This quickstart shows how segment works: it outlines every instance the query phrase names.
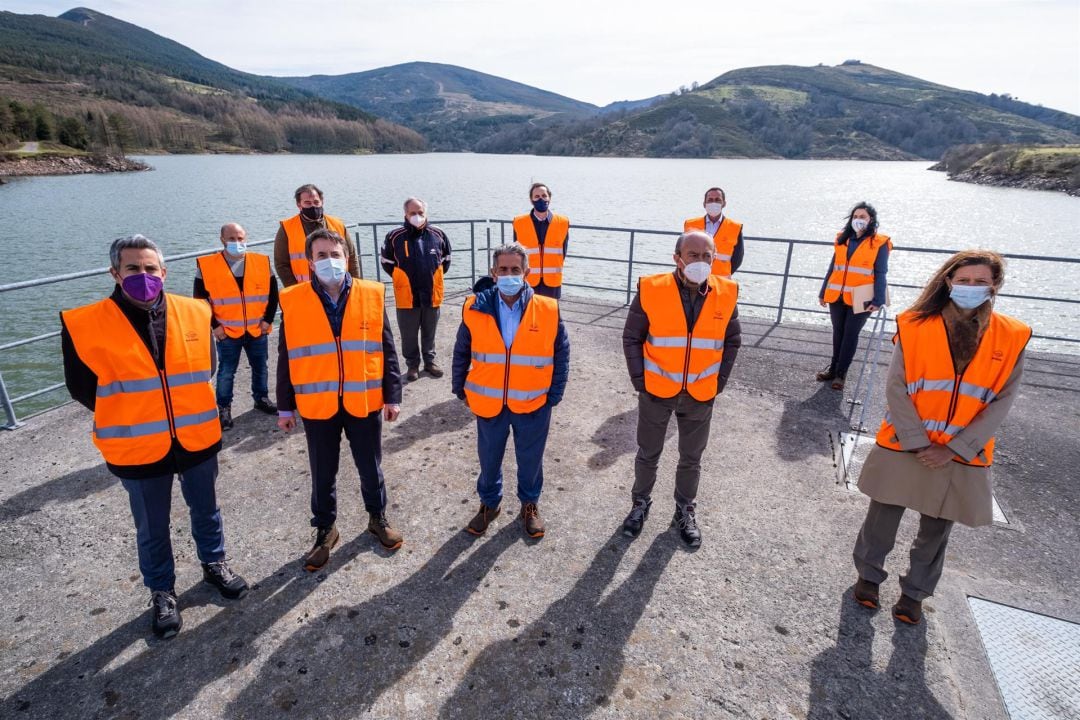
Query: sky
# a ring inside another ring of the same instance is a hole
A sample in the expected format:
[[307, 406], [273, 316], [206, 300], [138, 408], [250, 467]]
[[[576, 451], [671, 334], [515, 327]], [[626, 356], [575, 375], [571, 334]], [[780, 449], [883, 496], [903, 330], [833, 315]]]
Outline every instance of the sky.
[[[816, 2], [660, 0], [541, 0], [527, 3], [510, 0], [338, 0], [306, 3], [256, 0], [86, 0], [91, 8], [156, 32], [238, 70], [267, 75], [345, 74], [413, 61], [449, 63], [496, 75], [598, 105], [620, 100], [645, 98], [709, 80], [733, 69], [764, 65], [834, 65], [852, 58], [951, 87], [988, 93], [1007, 93], [1021, 100], [1080, 115], [1080, 0], [820, 0]], [[0, 10], [57, 15], [75, 6], [76, 0], [1, 0]]]

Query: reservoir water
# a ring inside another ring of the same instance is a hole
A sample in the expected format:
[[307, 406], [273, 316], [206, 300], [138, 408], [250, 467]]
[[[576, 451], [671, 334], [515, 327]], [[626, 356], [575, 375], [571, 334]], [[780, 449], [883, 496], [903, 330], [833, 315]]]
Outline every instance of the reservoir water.
[[[729, 215], [744, 223], [746, 236], [831, 241], [853, 203], [865, 199], [877, 207], [882, 230], [898, 245], [931, 248], [983, 247], [1014, 253], [1079, 258], [1080, 199], [1056, 193], [989, 187], [951, 182], [923, 162], [639, 159], [429, 154], [386, 156], [168, 156], [141, 158], [154, 167], [152, 172], [16, 179], [0, 188], [0, 238], [8, 260], [0, 265], [0, 284], [106, 266], [109, 242], [120, 236], [141, 232], [157, 241], [168, 255], [216, 246], [220, 224], [239, 221], [253, 240], [272, 238], [279, 220], [296, 213], [291, 193], [301, 183], [314, 182], [324, 190], [327, 211], [350, 222], [393, 221], [401, 217], [401, 202], [411, 194], [427, 200], [431, 219], [508, 218], [528, 210], [527, 191], [533, 180], [550, 184], [553, 210], [571, 217], [571, 253], [626, 258], [626, 236], [573, 230], [573, 223], [679, 231], [684, 218], [702, 214], [703, 190], [716, 184], [726, 189]], [[57, 311], [97, 299], [111, 291], [112, 279], [105, 276], [0, 294], [0, 344], [58, 329]], [[13, 397], [62, 379], [58, 340], [0, 353], [0, 369]], [[1006, 292], [1080, 298], [1079, 268], [1017, 260], [1010, 264]], [[1004, 299], [999, 308], [1033, 324], [1041, 334], [1076, 336], [1077, 305]], [[626, 265], [593, 261], [569, 262], [567, 281], [619, 287], [626, 283]], [[890, 281], [921, 285], [943, 257], [896, 253], [891, 257]], [[743, 270], [783, 272], [786, 247], [749, 242]], [[740, 277], [742, 300], [774, 304], [779, 286], [775, 278], [746, 274]], [[821, 278], [830, 259], [828, 248], [801, 247], [793, 255], [792, 272]], [[670, 261], [672, 238], [639, 236], [634, 259]], [[819, 280], [795, 280], [789, 289], [788, 304], [815, 309]], [[190, 295], [195, 260], [170, 264], [166, 288]], [[452, 275], [468, 274], [468, 231], [452, 225], [446, 229], [459, 254]], [[20, 415], [63, 399], [63, 391], [19, 407]], [[1043, 341], [1035, 347], [1078, 353], [1078, 347]], [[912, 292], [895, 292], [894, 312], [911, 301]], [[820, 316], [793, 313], [792, 320], [824, 321]], [[369, 230], [362, 250], [372, 251]]]

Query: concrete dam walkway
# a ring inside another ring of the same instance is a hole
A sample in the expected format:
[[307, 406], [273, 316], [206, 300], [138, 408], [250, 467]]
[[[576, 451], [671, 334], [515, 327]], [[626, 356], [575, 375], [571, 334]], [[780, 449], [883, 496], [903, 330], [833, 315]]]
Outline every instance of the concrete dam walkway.
[[[688, 553], [670, 524], [676, 447], [673, 431], [665, 450], [651, 516], [636, 540], [620, 534], [634, 472], [636, 402], [620, 351], [624, 307], [570, 298], [562, 304], [572, 343], [570, 386], [553, 419], [540, 508], [549, 528], [542, 542], [525, 539], [516, 517], [511, 451], [505, 511], [485, 537], [474, 539], [462, 530], [477, 506], [475, 421], [444, 379], [422, 378], [406, 387], [401, 420], [383, 428], [389, 520], [405, 534], [404, 548], [387, 555], [366, 528], [355, 468], [343, 461], [339, 485], [341, 543], [322, 572], [304, 573], [299, 560], [310, 545], [309, 474], [303, 433], [280, 434], [272, 418], [251, 410], [244, 362], [237, 380], [236, 428], [226, 433], [217, 488], [232, 564], [253, 586], [246, 599], [226, 602], [202, 580], [183, 501], [174, 490], [173, 539], [184, 628], [172, 641], [152, 638], [126, 495], [90, 442], [90, 413], [73, 404], [48, 412], [14, 432], [0, 433], [0, 698], [2, 718], [748, 718], [1006, 718], [1010, 694], [988, 656], [989, 637], [973, 612], [969, 596], [1075, 623], [1080, 621], [1080, 483], [1080, 358], [1031, 354], [1021, 396], [998, 438], [994, 489], [1008, 524], [954, 530], [940, 587], [919, 627], [900, 625], [889, 616], [918, 518], [906, 516], [882, 591], [883, 610], [874, 613], [851, 601], [851, 549], [868, 500], [837, 483], [830, 435], [848, 428], [846, 396], [812, 380], [828, 359], [831, 341], [826, 328], [743, 319], [744, 344], [727, 390], [718, 399], [698, 498], [703, 547]], [[1076, 655], [1041, 699], [1051, 716], [1080, 717]], [[447, 369], [462, 296], [445, 305], [437, 343]], [[875, 430], [881, 416], [880, 375], [866, 424]]]

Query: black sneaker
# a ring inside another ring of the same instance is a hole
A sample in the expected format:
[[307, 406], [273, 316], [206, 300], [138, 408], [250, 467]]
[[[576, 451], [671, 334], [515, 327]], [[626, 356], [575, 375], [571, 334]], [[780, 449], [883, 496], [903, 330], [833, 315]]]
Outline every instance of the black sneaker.
[[259, 399], [254, 402], [254, 408], [266, 414], [273, 415], [277, 415], [277, 407], [267, 396]]
[[219, 419], [222, 430], [228, 430], [233, 428], [234, 424], [231, 414], [231, 406], [219, 406]]
[[695, 548], [700, 546], [701, 542], [701, 534], [696, 521], [695, 509], [693, 505], [689, 505], [681, 506], [677, 505], [672, 522], [672, 526], [679, 527], [681, 538], [688, 547]]
[[637, 537], [640, 533], [647, 518], [651, 507], [652, 502], [650, 498], [637, 498], [633, 500], [633, 507], [623, 523], [623, 534], [628, 537]]
[[218, 562], [202, 563], [203, 577], [204, 581], [216, 587], [220, 592], [222, 596], [228, 599], [239, 599], [245, 595], [249, 587], [245, 579], [233, 572], [226, 562], [223, 560]]
[[179, 632], [182, 626], [182, 619], [177, 604], [177, 599], [173, 590], [167, 591], [153, 591], [149, 604], [152, 610], [152, 626], [154, 634], [162, 638], [171, 638]]

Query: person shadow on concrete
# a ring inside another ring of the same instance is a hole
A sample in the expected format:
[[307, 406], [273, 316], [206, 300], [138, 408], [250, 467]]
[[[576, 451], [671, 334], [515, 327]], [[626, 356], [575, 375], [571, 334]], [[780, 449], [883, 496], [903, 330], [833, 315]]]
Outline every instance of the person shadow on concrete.
[[[205, 605], [220, 605], [220, 611], [197, 627], [184, 629], [172, 640], [158, 640], [151, 635], [149, 614], [145, 611], [83, 650], [65, 656], [56, 664], [10, 695], [0, 706], [0, 717], [48, 720], [79, 717], [124, 717], [146, 719], [167, 718], [190, 711], [189, 705], [206, 686], [244, 667], [257, 657], [257, 641], [268, 629], [291, 612], [331, 574], [342, 571], [363, 573], [358, 567], [349, 566], [363, 552], [371, 550], [372, 541], [361, 535], [336, 550], [330, 567], [318, 575], [303, 572], [294, 558], [257, 582], [245, 598], [235, 601], [223, 600], [216, 590], [201, 582], [181, 593], [178, 599], [182, 611]], [[145, 645], [131, 658], [133, 646]]]
[[[882, 672], [876, 672], [873, 667], [872, 651], [874, 636], [873, 620], [874, 612], [856, 603], [849, 588], [841, 597], [837, 645], [818, 654], [811, 665], [808, 720], [843, 718], [872, 720], [879, 718], [918, 718], [922, 720], [949, 720], [953, 717], [939, 702], [928, 687], [925, 674], [925, 657], [928, 651], [926, 618], [918, 626], [909, 626], [893, 620], [892, 651], [887, 668]], [[884, 607], [876, 613], [888, 613], [889, 609]]]
[[[388, 690], [424, 658], [453, 630], [453, 618], [493, 569], [500, 555], [521, 537], [519, 526], [510, 522], [492, 536], [479, 541], [462, 531], [451, 536], [422, 568], [398, 585], [357, 605], [338, 605], [293, 634], [264, 664], [259, 676], [236, 697], [224, 714], [231, 718], [307, 717], [316, 718], [351, 717], [363, 714]], [[455, 568], [454, 562], [472, 546], [478, 547]], [[454, 644], [466, 650], [474, 643], [458, 637]]]
[[84, 499], [107, 489], [118, 482], [117, 478], [108, 471], [104, 463], [99, 463], [90, 467], [80, 469], [49, 480], [16, 493], [0, 503], [0, 521], [9, 522], [34, 513], [51, 503], [61, 503], [65, 504]]
[[847, 410], [843, 392], [831, 389], [828, 383], [819, 383], [815, 392], [803, 400], [793, 399], [785, 400], [782, 415], [776, 427], [776, 443], [778, 455], [785, 461], [800, 461], [814, 455], [830, 456], [832, 452], [828, 435], [839, 430], [848, 431]]
[[388, 454], [405, 450], [418, 442], [438, 434], [457, 432], [472, 423], [475, 417], [461, 400], [455, 398], [421, 409], [414, 414], [410, 414], [394, 425], [391, 432], [384, 432], [383, 453]]
[[283, 434], [276, 425], [276, 419], [260, 411], [250, 409], [234, 417], [234, 428], [223, 432], [223, 444], [224, 448], [244, 453], [262, 452], [278, 444], [283, 438]]
[[513, 638], [487, 646], [473, 662], [452, 695], [440, 709], [440, 718], [462, 720], [487, 717], [516, 718], [582, 718], [598, 707], [607, 706], [623, 671], [625, 646], [647, 606], [658, 581], [678, 547], [678, 540], [668, 531], [655, 537], [634, 571], [602, 599], [630, 543], [623, 538], [620, 529], [599, 549], [590, 565], [566, 596], [552, 604], [543, 615]]

